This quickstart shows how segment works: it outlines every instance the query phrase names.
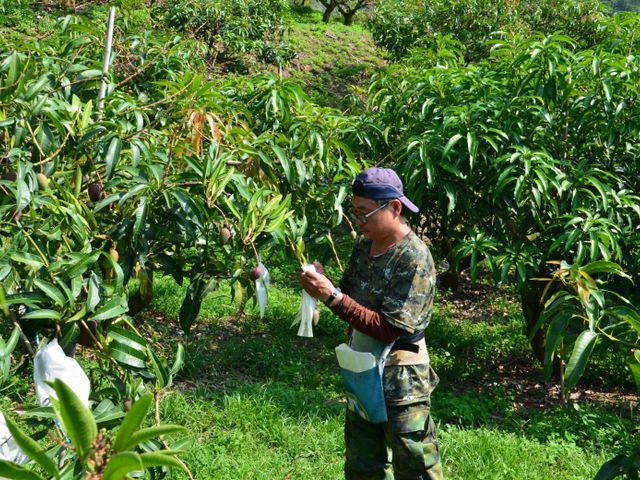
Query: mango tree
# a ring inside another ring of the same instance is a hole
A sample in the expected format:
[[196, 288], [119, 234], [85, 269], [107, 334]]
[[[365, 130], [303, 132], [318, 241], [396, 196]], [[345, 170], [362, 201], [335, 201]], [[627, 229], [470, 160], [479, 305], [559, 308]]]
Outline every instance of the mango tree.
[[[618, 263], [628, 276], [617, 276], [601, 270], [598, 277], [609, 282], [609, 288], [636, 303], [632, 279], [638, 278], [638, 226], [640, 217], [637, 176], [632, 173], [637, 167], [638, 130], [637, 94], [638, 72], [635, 57], [626, 55], [633, 35], [622, 35], [593, 49], [579, 50], [568, 36], [538, 34], [521, 42], [517, 38], [494, 43], [492, 59], [469, 65], [443, 48], [414, 53], [416, 57], [398, 65], [377, 79], [371, 87], [370, 104], [390, 143], [392, 163], [408, 178], [407, 188], [424, 213], [422, 221], [439, 255], [447, 256], [452, 265], [468, 266], [474, 281], [478, 265], [483, 258], [499, 283], [514, 277], [522, 296], [523, 311], [535, 354], [542, 362], [545, 357], [545, 329], [535, 328], [543, 308], [542, 294], [546, 284], [533, 278], [548, 278], [553, 269], [549, 261], [563, 260], [578, 267], [601, 261]], [[589, 350], [578, 349], [588, 357]]]
[[[97, 102], [102, 37], [94, 26], [74, 16], [60, 20], [61, 35], [27, 46], [17, 45], [0, 53], [1, 220], [0, 273], [5, 313], [35, 342], [55, 335], [70, 352], [78, 341], [96, 347], [99, 373], [112, 381], [95, 395], [100, 399], [125, 403], [143, 397], [142, 381], [152, 384], [156, 396], [169, 385], [181, 362], [171, 368], [149, 348], [130, 316], [150, 303], [155, 274], [170, 274], [179, 283], [190, 282], [180, 313], [181, 325], [187, 333], [197, 317], [203, 298], [222, 281], [230, 281], [235, 290], [248, 291], [255, 287], [249, 271], [272, 251], [286, 246], [304, 263], [310, 255], [305, 246], [335, 251], [333, 232], [342, 221], [342, 205], [351, 176], [361, 166], [344, 140], [353, 133], [354, 125], [335, 111], [314, 106], [295, 83], [268, 74], [249, 81], [206, 79], [199, 44], [142, 33], [117, 33], [106, 99]], [[135, 466], [148, 465], [136, 459]]]
[[[102, 108], [98, 111], [95, 103], [99, 58], [99, 40], [83, 21], [68, 17], [61, 24], [69, 39], [38, 46], [27, 55], [8, 51], [3, 62], [3, 137], [6, 148], [4, 190], [7, 234], [17, 240], [7, 243], [8, 254], [3, 256], [5, 285], [11, 304], [38, 311], [20, 313], [24, 320], [42, 320], [69, 335], [70, 343], [78, 337], [79, 325], [91, 330], [86, 322], [109, 321], [127, 312], [134, 314], [150, 302], [154, 271], [172, 275], [178, 283], [189, 277], [190, 286], [181, 311], [181, 323], [187, 332], [196, 317], [203, 297], [225, 278], [246, 289], [252, 287], [248, 272], [259, 260], [261, 251], [281, 242], [298, 252], [305, 239], [334, 246], [331, 230], [341, 222], [345, 183], [359, 166], [343, 139], [354, 127], [337, 112], [315, 107], [296, 84], [267, 75], [246, 83], [207, 81], [198, 72], [190, 44], [163, 44], [161, 39], [138, 34], [117, 39], [118, 55], [128, 59], [125, 67], [118, 58]], [[136, 294], [129, 293], [129, 279], [139, 280]], [[151, 51], [161, 60], [149, 61]], [[50, 57], [50, 51], [60, 51], [60, 56]], [[294, 221], [292, 204], [298, 206]]]

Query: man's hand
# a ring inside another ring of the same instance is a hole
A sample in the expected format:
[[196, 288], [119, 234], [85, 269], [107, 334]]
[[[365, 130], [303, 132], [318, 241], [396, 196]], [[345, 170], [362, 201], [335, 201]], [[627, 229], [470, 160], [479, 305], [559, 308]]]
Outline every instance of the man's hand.
[[315, 259], [312, 263], [317, 273], [324, 275], [325, 274], [323, 265], [319, 262], [316, 260]]
[[308, 294], [317, 299], [324, 302], [329, 298], [335, 287], [331, 281], [324, 275], [320, 273], [310, 271], [306, 272], [301, 271], [298, 275], [298, 278], [303, 288]]

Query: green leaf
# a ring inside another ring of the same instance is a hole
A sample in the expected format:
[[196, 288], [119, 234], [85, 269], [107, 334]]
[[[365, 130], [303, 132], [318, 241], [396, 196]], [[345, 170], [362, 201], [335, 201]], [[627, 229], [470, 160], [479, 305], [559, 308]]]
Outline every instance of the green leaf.
[[91, 450], [92, 444], [98, 433], [95, 421], [91, 412], [80, 400], [70, 387], [59, 379], [49, 383], [56, 392], [57, 399], [51, 399], [53, 408], [60, 421], [62, 427], [77, 453], [82, 464]]
[[93, 413], [94, 417], [98, 426], [107, 428], [121, 424], [122, 419], [125, 415], [121, 408], [114, 405], [112, 401], [108, 399], [104, 399], [94, 408]]
[[122, 442], [121, 446], [121, 450], [128, 450], [144, 442], [165, 434], [187, 430], [183, 427], [178, 425], [160, 425], [158, 426], [150, 427], [139, 430]]
[[116, 438], [113, 445], [116, 451], [124, 451], [128, 441], [138, 429], [142, 423], [153, 401], [153, 396], [149, 394], [141, 397], [134, 403], [120, 425]]
[[175, 359], [170, 371], [171, 376], [175, 376], [179, 372], [184, 364], [185, 356], [185, 350], [183, 344], [178, 344]]
[[128, 189], [127, 192], [118, 199], [118, 204], [121, 205], [125, 204], [126, 201], [135, 196], [139, 193], [149, 188], [149, 185], [145, 183], [142, 183]]
[[598, 338], [598, 334], [590, 330], [584, 330], [578, 337], [574, 345], [565, 373], [565, 382], [566, 392], [568, 392], [575, 386], [585, 370], [586, 364], [594, 348]]
[[145, 468], [165, 466], [163, 467], [172, 467], [179, 468], [187, 472], [187, 469], [184, 463], [173, 457], [161, 451], [159, 452], [147, 452], [140, 455], [143, 464]]
[[0, 459], [0, 477], [5, 478], [11, 480], [45, 480], [43, 477], [27, 469], [12, 462]]
[[[3, 348], [0, 348], [0, 357], [7, 357], [12, 353], [15, 348], [20, 337], [20, 330], [19, 326], [15, 326], [6, 344], [0, 336], [0, 344]], [[180, 343], [178, 346], [178, 356], [182, 346]], [[182, 362], [184, 359], [184, 348], [182, 348]], [[0, 294], [2, 293], [0, 288]], [[176, 359], [176, 363], [179, 361]]]
[[34, 84], [33, 83], [24, 95], [24, 99], [28, 101], [30, 100], [41, 91], [48, 82], [49, 82], [48, 73], [44, 73]]
[[5, 305], [8, 307], [12, 305], [18, 305], [23, 304], [30, 308], [38, 308], [40, 304], [46, 300], [45, 296], [36, 292], [27, 292], [15, 294], [7, 295], [5, 299]]
[[629, 367], [632, 374], [632, 376], [636, 385], [638, 392], [640, 392], [640, 365], [637, 361], [633, 362], [634, 361], [630, 362], [629, 363]]
[[100, 255], [101, 251], [95, 251], [83, 255], [71, 262], [64, 271], [64, 277], [67, 279], [73, 279], [82, 275], [89, 267], [95, 263]]
[[108, 330], [108, 336], [117, 343], [126, 345], [133, 349], [141, 352], [145, 352], [147, 348], [147, 343], [145, 339], [133, 331], [127, 330], [114, 325]]
[[48, 319], [59, 320], [61, 317], [60, 313], [56, 311], [48, 309], [38, 309], [40, 310], [35, 310], [27, 313], [22, 316], [22, 319]]
[[15, 252], [10, 255], [11, 260], [16, 261], [14, 262], [22, 263], [35, 268], [39, 268], [44, 265], [42, 260], [39, 256], [25, 252]]
[[447, 214], [451, 214], [455, 209], [457, 201], [457, 193], [454, 185], [445, 181], [444, 187], [448, 201]]
[[179, 316], [180, 324], [184, 332], [188, 334], [200, 311], [203, 298], [203, 293], [205, 286], [205, 280], [200, 276], [193, 276], [196, 278], [192, 278], [187, 290], [186, 294], [180, 309]]
[[553, 318], [548, 328], [545, 348], [544, 363], [544, 376], [547, 381], [550, 378], [553, 370], [553, 363], [554, 353], [558, 348], [563, 338], [564, 330], [573, 316], [572, 311], [561, 311], [560, 314]]
[[290, 184], [291, 181], [291, 165], [288, 159], [284, 150], [280, 147], [274, 144], [272, 147], [275, 154], [282, 167], [285, 177]]
[[11, 418], [5, 415], [5, 420], [9, 431], [13, 437], [16, 443], [29, 458], [33, 460], [49, 474], [57, 479], [59, 478], [59, 473], [55, 464], [40, 447], [38, 443], [21, 430], [13, 421]]
[[141, 196], [140, 201], [135, 213], [135, 221], [133, 229], [133, 235], [132, 235], [134, 242], [138, 238], [143, 227], [146, 221], [147, 213], [147, 196]]
[[49, 127], [46, 123], [42, 123], [40, 127], [36, 133], [36, 140], [40, 146], [44, 155], [48, 155], [52, 148], [53, 140], [54, 142], [53, 135]]
[[108, 461], [102, 476], [102, 480], [121, 480], [131, 472], [137, 470], [143, 470], [142, 460], [138, 454], [134, 452], [124, 452], [111, 457]]
[[157, 389], [162, 389], [167, 387], [171, 384], [171, 380], [170, 373], [166, 365], [166, 361], [162, 361], [165, 360], [160, 358], [152, 351], [154, 350], [149, 349], [148, 354], [152, 371], [155, 378], [155, 382], [154, 387]]
[[106, 165], [106, 174], [108, 179], [110, 179], [116, 167], [117, 163], [119, 159], [122, 146], [122, 142], [119, 138], [115, 137], [111, 141], [105, 157]]
[[98, 310], [95, 313], [90, 319], [97, 321], [102, 321], [120, 316], [128, 311], [128, 306], [123, 296], [118, 295], [112, 298]]
[[94, 78], [101, 77], [102, 73], [102, 71], [98, 69], [88, 69], [83, 71], [77, 76], [76, 81], [86, 80]]
[[86, 310], [89, 312], [93, 312], [95, 308], [100, 302], [100, 292], [99, 279], [93, 271], [88, 281], [86, 305]]
[[623, 473], [629, 462], [629, 458], [624, 455], [620, 454], [603, 464], [600, 469], [597, 473], [594, 480], [611, 480], [615, 478], [620, 477]]
[[110, 346], [109, 352], [112, 358], [118, 362], [133, 368], [146, 368], [146, 354], [130, 347], [126, 345], [113, 342]]
[[628, 323], [637, 333], [640, 337], [640, 313], [636, 310], [631, 307], [623, 305], [617, 305], [613, 307], [604, 310], [604, 314], [608, 316], [613, 316], [622, 320]]
[[45, 407], [39, 407], [28, 410], [23, 413], [21, 417], [28, 418], [38, 418], [55, 419], [56, 417], [52, 407], [49, 406]]
[[442, 153], [442, 157], [446, 157], [451, 149], [455, 146], [458, 141], [463, 138], [461, 134], [454, 134], [448, 141]]
[[617, 263], [602, 260], [600, 261], [591, 262], [580, 269], [591, 276], [595, 273], [608, 273], [617, 275], [624, 278], [630, 278]]
[[35, 279], [33, 283], [51, 299], [53, 300], [55, 304], [61, 307], [65, 305], [65, 296], [57, 287], [52, 284], [41, 279]]

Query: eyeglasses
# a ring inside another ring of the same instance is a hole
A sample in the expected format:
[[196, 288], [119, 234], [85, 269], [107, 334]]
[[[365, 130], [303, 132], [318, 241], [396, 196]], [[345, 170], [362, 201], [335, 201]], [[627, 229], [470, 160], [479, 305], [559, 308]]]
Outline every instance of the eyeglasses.
[[373, 216], [376, 213], [386, 207], [390, 204], [390, 202], [386, 202], [378, 207], [372, 211], [365, 214], [355, 214], [355, 212], [351, 211], [350, 214], [351, 217], [358, 222], [363, 224], [367, 223], [369, 217]]

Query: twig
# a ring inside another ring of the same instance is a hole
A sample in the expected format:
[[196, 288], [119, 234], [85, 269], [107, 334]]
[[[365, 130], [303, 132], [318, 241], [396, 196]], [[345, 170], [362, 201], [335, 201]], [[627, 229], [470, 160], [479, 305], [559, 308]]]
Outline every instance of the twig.
[[17, 328], [19, 332], [21, 338], [27, 349], [29, 353], [33, 358], [34, 355], [34, 351], [30, 342], [22, 330], [18, 322], [15, 317], [15, 313], [14, 312], [10, 312], [10, 316], [15, 328]]
[[49, 162], [50, 161], [57, 156], [64, 147], [72, 132], [68, 131], [67, 134], [58, 149], [48, 156], [42, 160], [33, 164], [33, 165], [37, 165], [40, 166], [40, 171], [42, 174], [42, 165]]
[[150, 104], [139, 106], [141, 107], [133, 107], [123, 111], [119, 115], [124, 115], [132, 111], [149, 109], [162, 104], [170, 101], [185, 91], [189, 88], [194, 79], [191, 79], [185, 86], [176, 92], [167, 97], [165, 97], [157, 101]]
[[168, 176], [170, 169], [173, 157], [174, 150], [176, 137], [177, 137], [177, 133], [174, 131], [172, 134], [171, 139], [169, 145], [169, 150], [163, 174], [163, 180]]
[[47, 259], [44, 254], [38, 246], [33, 239], [25, 229], [21, 229], [22, 232], [32, 244], [34, 246], [42, 260], [45, 267], [49, 267], [49, 263]]
[[189, 186], [202, 185], [203, 183], [204, 182], [197, 180], [199, 181], [194, 181], [174, 182], [169, 182], [165, 183], [165, 185], [170, 186]]
[[152, 60], [147, 63], [143, 64], [143, 66], [138, 69], [118, 83], [116, 84], [115, 88], [118, 89], [125, 84], [142, 73], [150, 66], [153, 64], [153, 60], [156, 58], [160, 57], [160, 54], [156, 55]]
[[229, 226], [229, 224], [226, 216], [224, 212], [214, 203], [215, 204], [211, 204], [210, 206], [218, 210], [218, 211], [222, 216], [224, 220], [224, 226], [228, 228]]
[[329, 242], [330, 246], [338, 264], [339, 268], [341, 272], [344, 272], [344, 269], [341, 263], [338, 255], [330, 232], [328, 233], [327, 234], [327, 238]]
[[31, 127], [29, 122], [27, 120], [25, 123], [28, 129], [37, 148], [39, 152], [42, 157], [45, 157], [45, 155]]

